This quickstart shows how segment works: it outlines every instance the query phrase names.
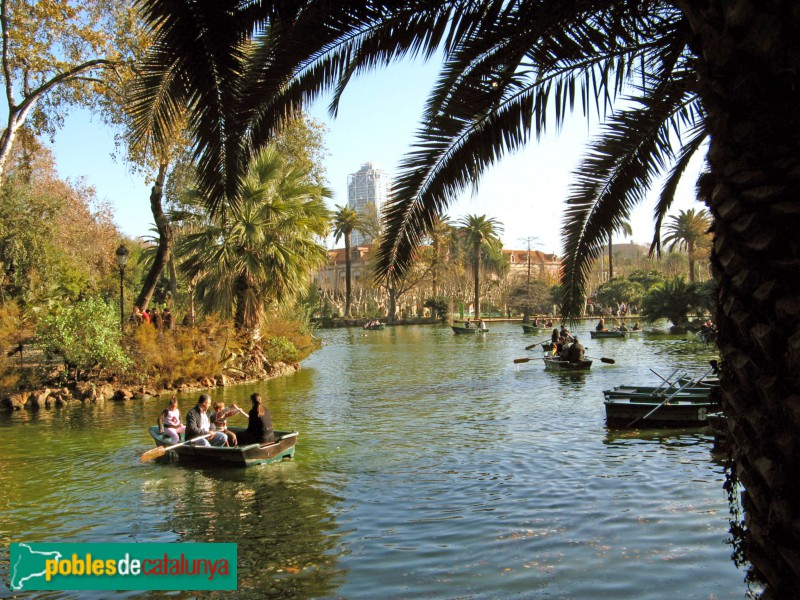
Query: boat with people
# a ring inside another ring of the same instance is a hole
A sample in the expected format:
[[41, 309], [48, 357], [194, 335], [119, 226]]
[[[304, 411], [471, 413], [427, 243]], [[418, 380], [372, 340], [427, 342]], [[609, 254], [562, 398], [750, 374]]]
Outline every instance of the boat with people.
[[541, 359], [544, 360], [545, 370], [552, 371], [564, 371], [569, 372], [590, 370], [593, 361], [591, 360], [585, 359], [581, 361], [573, 362], [554, 356], [546, 356]]
[[386, 324], [381, 322], [376, 322], [378, 323], [372, 322], [374, 323], [368, 323], [363, 326], [364, 331], [365, 330], [381, 330], [385, 329]]
[[603, 330], [605, 331], [590, 330], [590, 335], [592, 339], [619, 338], [624, 338], [626, 333], [626, 332], [618, 330]]
[[[261, 464], [267, 464], [290, 459], [294, 456], [298, 431], [274, 431], [274, 441], [261, 444], [257, 443], [240, 446], [223, 447], [191, 445], [184, 442], [179, 445], [174, 445], [172, 440], [167, 435], [159, 433], [158, 425], [149, 427], [149, 432], [158, 447], [169, 448], [165, 455], [170, 460], [174, 460], [180, 463], [206, 467], [248, 467]], [[245, 431], [247, 427], [237, 427], [231, 426], [227, 428], [238, 436]]]
[[538, 333], [549, 330], [548, 328], [530, 324], [522, 323], [523, 333]]
[[477, 325], [469, 321], [465, 321], [463, 326], [454, 325], [450, 326], [455, 334], [464, 334], [487, 333], [488, 329], [485, 324], [481, 319]]

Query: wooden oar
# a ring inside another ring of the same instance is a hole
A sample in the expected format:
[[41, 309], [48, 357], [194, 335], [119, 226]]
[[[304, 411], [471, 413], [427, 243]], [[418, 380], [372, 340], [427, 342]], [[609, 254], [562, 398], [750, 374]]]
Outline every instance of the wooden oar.
[[641, 420], [645, 420], [651, 416], [668, 402], [672, 399], [680, 392], [689, 385], [695, 383], [691, 380], [688, 382], [681, 386], [673, 393], [668, 396], [658, 405], [642, 417], [637, 417], [625, 427], [629, 428], [639, 421]]
[[140, 460], [143, 462], [149, 461], [164, 456], [167, 451], [182, 445], [191, 443], [210, 437], [214, 433], [210, 433], [199, 437], [166, 447], [162, 446], [158, 446], [146, 452], [141, 456]]
[[589, 356], [585, 356], [586, 359], [591, 360], [598, 360], [601, 362], [608, 364], [615, 364], [616, 361], [613, 359], [605, 357], [602, 357], [598, 358]]

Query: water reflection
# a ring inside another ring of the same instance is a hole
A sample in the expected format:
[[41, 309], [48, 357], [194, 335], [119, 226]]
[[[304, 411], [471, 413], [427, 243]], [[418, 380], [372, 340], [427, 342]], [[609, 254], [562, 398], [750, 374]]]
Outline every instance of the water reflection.
[[[523, 349], [533, 342], [514, 325], [493, 325], [486, 336], [455, 336], [447, 326], [388, 328], [384, 331], [340, 330], [322, 332], [326, 343], [295, 375], [251, 386], [213, 390], [214, 399], [245, 405], [252, 391], [264, 393], [276, 427], [300, 431], [295, 461], [240, 470], [205, 470], [137, 462], [151, 444], [145, 429], [163, 408], [163, 401], [134, 401], [87, 408], [0, 415], [0, 454], [7, 468], [0, 470], [0, 533], [4, 540], [115, 541], [151, 542], [236, 541], [239, 545], [239, 597], [268, 598], [441, 598], [464, 597], [662, 598], [665, 588], [675, 597], [741, 598], [746, 590], [740, 573], [729, 559], [723, 462], [711, 452], [710, 436], [698, 430], [617, 432], [606, 429], [602, 390], [623, 384], [659, 384], [650, 367], [666, 375], [675, 369], [703, 371], [706, 356], [693, 357], [668, 335], [626, 340], [590, 340], [587, 355], [614, 358], [615, 365], [596, 362], [587, 373], [547, 373], [538, 359], [515, 366], [514, 358], [540, 355]], [[0, 576], [7, 574], [7, 545], [0, 549]], [[196, 402], [195, 394], [179, 399], [183, 414]], [[166, 594], [129, 593], [130, 597], [161, 597]]]

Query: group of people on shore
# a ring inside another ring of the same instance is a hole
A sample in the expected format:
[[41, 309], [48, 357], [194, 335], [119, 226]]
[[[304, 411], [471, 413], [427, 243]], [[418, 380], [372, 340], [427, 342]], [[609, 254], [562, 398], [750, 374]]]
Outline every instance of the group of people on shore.
[[[167, 435], [174, 445], [180, 442], [180, 434], [184, 433], [184, 439], [192, 445], [213, 446], [239, 446], [257, 443], [268, 443], [275, 440], [270, 411], [264, 406], [260, 393], [253, 393], [250, 397], [252, 407], [249, 412], [245, 412], [235, 404], [227, 408], [224, 402], [215, 402], [212, 410], [210, 394], [200, 394], [197, 404], [187, 412], [185, 425], [181, 421], [181, 417], [177, 398], [173, 395], [168, 405], [158, 418], [159, 433]], [[228, 429], [227, 419], [238, 414], [248, 417], [247, 429], [238, 435]]]
[[164, 307], [160, 312], [156, 306], [151, 309], [147, 308], [142, 311], [138, 306], [134, 306], [130, 319], [133, 325], [139, 325], [146, 324], [155, 326], [158, 329], [172, 329], [173, 323], [173, 317], [169, 307]]

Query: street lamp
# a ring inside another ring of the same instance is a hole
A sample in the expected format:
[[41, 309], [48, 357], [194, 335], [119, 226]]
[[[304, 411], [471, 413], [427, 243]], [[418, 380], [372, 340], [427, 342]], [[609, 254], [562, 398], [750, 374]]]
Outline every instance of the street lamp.
[[124, 271], [129, 251], [123, 243], [116, 251], [116, 259], [120, 274], [120, 325], [122, 331], [124, 328]]

